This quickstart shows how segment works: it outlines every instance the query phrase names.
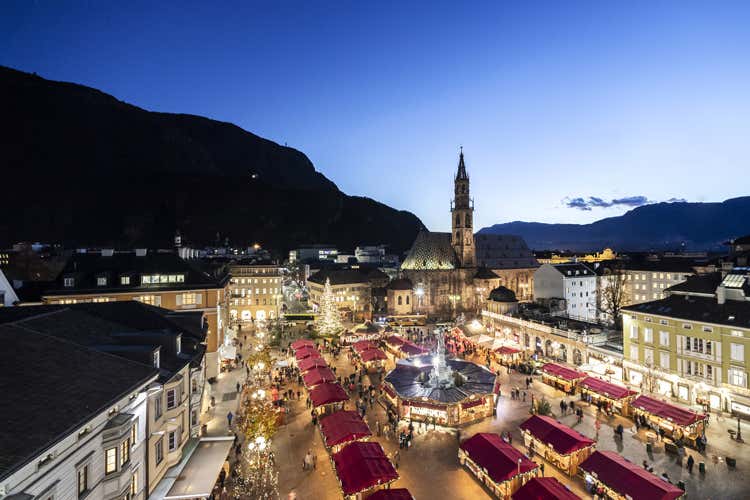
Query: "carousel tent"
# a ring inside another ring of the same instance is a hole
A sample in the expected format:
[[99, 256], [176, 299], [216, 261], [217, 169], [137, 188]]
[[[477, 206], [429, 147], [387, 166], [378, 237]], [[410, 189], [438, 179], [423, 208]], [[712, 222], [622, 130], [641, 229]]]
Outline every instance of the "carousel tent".
[[390, 483], [399, 477], [393, 465], [385, 454], [380, 444], [376, 442], [353, 442], [332, 456], [333, 461], [344, 495], [354, 495], [379, 485]]
[[636, 408], [681, 426], [686, 427], [702, 420], [706, 419], [706, 415], [700, 414], [688, 409], [676, 406], [669, 403], [645, 396], [641, 395], [631, 403], [631, 407]]
[[332, 403], [345, 401], [349, 399], [343, 388], [338, 383], [323, 383], [316, 386], [309, 392], [313, 407], [317, 407]]
[[554, 477], [537, 477], [531, 479], [514, 494], [511, 496], [512, 500], [579, 500], [581, 498], [573, 493]]
[[[499, 484], [512, 478], [519, 473], [524, 474], [533, 470], [539, 466], [524, 456], [521, 452], [501, 439], [499, 435], [487, 433], [478, 433], [461, 443], [460, 447], [474, 463], [483, 468], [494, 482]], [[519, 467], [519, 458], [521, 461]]]
[[335, 381], [336, 377], [330, 368], [326, 367], [314, 368], [306, 372], [303, 376], [303, 382], [307, 388], [312, 388], [322, 383]]
[[324, 442], [328, 448], [333, 446], [371, 436], [372, 434], [368, 426], [356, 411], [350, 411], [342, 410], [322, 418], [320, 422], [320, 429], [323, 436]]
[[682, 497], [684, 491], [668, 482], [663, 480], [641, 467], [634, 464], [613, 451], [596, 451], [580, 465], [580, 469], [594, 476], [599, 481], [622, 496], [628, 496], [633, 499], [670, 500]]
[[630, 390], [625, 387], [610, 383], [601, 379], [594, 377], [588, 377], [580, 382], [579, 386], [611, 399], [618, 400], [636, 394], [636, 392]]
[[411, 494], [408, 489], [404, 488], [395, 488], [391, 489], [383, 489], [379, 490], [367, 497], [367, 500], [414, 500], [414, 498]]
[[295, 357], [298, 361], [310, 357], [321, 357], [320, 353], [314, 347], [305, 346], [295, 352]]
[[551, 417], [538, 415], [533, 415], [519, 426], [521, 430], [529, 432], [534, 438], [547, 445], [552, 447], [556, 452], [563, 455], [567, 455], [594, 444], [593, 440], [562, 424]]
[[298, 367], [301, 372], [305, 372], [314, 368], [319, 368], [328, 367], [328, 365], [323, 358], [315, 357], [309, 357], [303, 359], [298, 362]]
[[542, 371], [557, 378], [569, 381], [573, 381], [588, 377], [585, 373], [572, 369], [563, 366], [558, 364], [552, 363], [547, 363], [542, 367]]
[[304, 347], [314, 347], [314, 342], [310, 340], [306, 339], [298, 339], [290, 344], [291, 348], [296, 351]]
[[382, 350], [378, 348], [372, 348], [374, 349], [369, 349], [359, 353], [360, 358], [365, 362], [368, 362], [378, 360], [386, 360], [387, 358], [386, 354]]

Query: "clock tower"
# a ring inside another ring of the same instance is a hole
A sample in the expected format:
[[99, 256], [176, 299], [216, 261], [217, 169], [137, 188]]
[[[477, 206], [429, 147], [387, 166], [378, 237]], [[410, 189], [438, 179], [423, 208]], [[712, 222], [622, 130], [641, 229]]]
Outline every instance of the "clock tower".
[[451, 243], [459, 262], [459, 267], [475, 267], [476, 260], [473, 227], [473, 201], [470, 197], [470, 182], [466, 170], [463, 152], [461, 148], [458, 167], [454, 182], [454, 199], [451, 205], [452, 227]]

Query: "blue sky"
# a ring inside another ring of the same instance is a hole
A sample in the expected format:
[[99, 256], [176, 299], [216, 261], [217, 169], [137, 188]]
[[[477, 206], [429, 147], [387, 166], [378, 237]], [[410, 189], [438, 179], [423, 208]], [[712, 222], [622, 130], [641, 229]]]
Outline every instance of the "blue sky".
[[349, 194], [364, 195], [417, 214], [433, 231], [449, 228], [448, 210], [459, 145], [464, 147], [480, 227], [506, 221], [586, 222], [618, 214], [639, 203], [670, 200], [713, 201], [749, 194], [747, 178], [750, 139], [750, 2], [376, 2], [69, 2], [8, 0], [0, 3], [0, 63], [53, 79], [83, 83], [150, 110], [191, 113], [231, 122], [260, 135], [304, 151], [319, 169]]

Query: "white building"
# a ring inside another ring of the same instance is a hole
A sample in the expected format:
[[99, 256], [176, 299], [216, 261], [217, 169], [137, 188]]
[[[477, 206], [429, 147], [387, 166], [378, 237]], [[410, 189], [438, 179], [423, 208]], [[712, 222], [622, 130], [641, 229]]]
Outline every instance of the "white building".
[[595, 272], [589, 267], [581, 263], [565, 263], [561, 264], [544, 264], [537, 269], [534, 274], [534, 300], [557, 299], [564, 299], [566, 306], [566, 314], [569, 318], [584, 321], [595, 322], [597, 318], [597, 277]]
[[6, 307], [11, 306], [19, 300], [17, 295], [11, 284], [4, 275], [2, 270], [0, 268], [0, 307]]

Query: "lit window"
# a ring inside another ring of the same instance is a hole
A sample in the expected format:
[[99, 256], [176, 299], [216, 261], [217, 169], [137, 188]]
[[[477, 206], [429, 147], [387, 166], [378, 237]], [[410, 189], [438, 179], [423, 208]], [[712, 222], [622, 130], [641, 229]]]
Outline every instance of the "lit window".
[[167, 408], [170, 409], [174, 408], [176, 405], [176, 392], [174, 389], [170, 389], [172, 390], [167, 391]]
[[107, 284], [107, 278], [105, 277], [97, 277], [97, 286], [106, 286]]
[[73, 287], [75, 283], [75, 282], [74, 278], [70, 277], [66, 277], [65, 279], [64, 277], [64, 287]]
[[744, 344], [732, 343], [730, 345], [730, 356], [732, 361], [744, 362], [745, 358], [744, 353]]
[[133, 422], [133, 426], [131, 427], [130, 440], [134, 446], [137, 441], [137, 431], [138, 423], [137, 419]]
[[136, 469], [133, 473], [131, 480], [130, 489], [130, 493], [131, 497], [133, 497], [137, 494], [138, 486], [138, 469]]
[[729, 384], [740, 387], [746, 387], [747, 383], [747, 374], [741, 369], [732, 367], [728, 369]]
[[123, 285], [129, 285], [130, 283], [130, 276], [122, 276], [120, 280], [122, 286]]
[[670, 353], [666, 352], [660, 352], [660, 367], [665, 370], [669, 370], [670, 368]]
[[85, 493], [88, 489], [88, 469], [89, 465], [87, 464], [80, 468], [77, 473], [77, 483], [78, 495], [79, 497]]
[[665, 331], [661, 331], [660, 330], [659, 335], [660, 340], [659, 341], [661, 346], [664, 347], [668, 347], [670, 343], [669, 340], [669, 332]]
[[638, 346], [630, 346], [630, 361], [637, 362], [638, 362]]
[[129, 457], [130, 449], [130, 437], [121, 443], [120, 450], [120, 464], [121, 466], [129, 461], [130, 455]]
[[117, 448], [111, 448], [106, 450], [105, 455], [105, 474], [110, 474], [117, 471]]

